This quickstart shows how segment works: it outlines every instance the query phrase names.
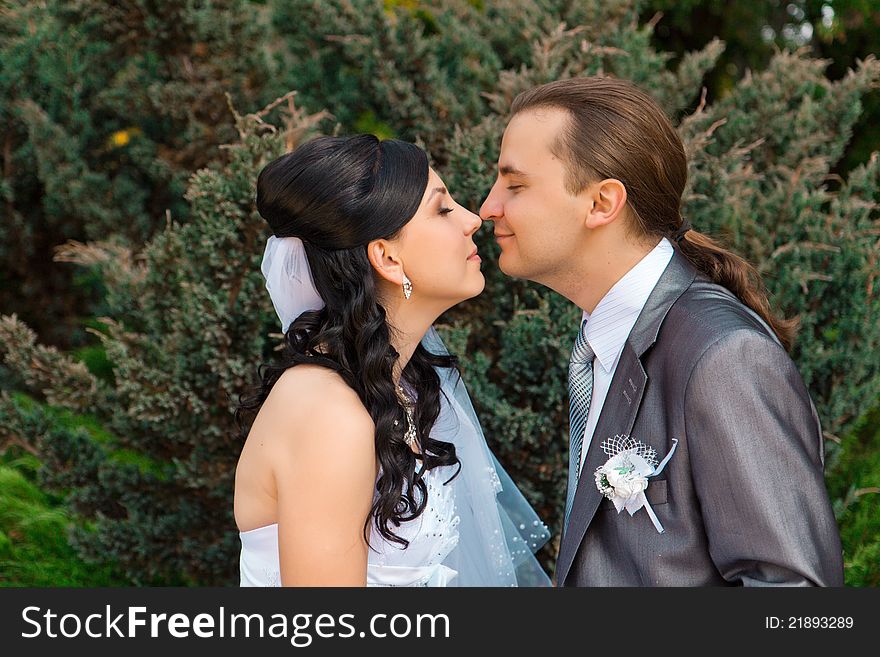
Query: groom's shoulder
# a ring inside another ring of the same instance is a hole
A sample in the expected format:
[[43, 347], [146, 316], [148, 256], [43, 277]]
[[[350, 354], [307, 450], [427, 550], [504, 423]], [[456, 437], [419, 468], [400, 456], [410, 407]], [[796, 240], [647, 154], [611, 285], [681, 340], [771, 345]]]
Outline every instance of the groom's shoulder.
[[686, 341], [688, 351], [692, 353], [700, 351], [723, 339], [737, 335], [740, 339], [759, 342], [776, 341], [773, 332], [761, 318], [727, 289], [699, 275], [671, 307], [664, 321], [659, 340], [662, 344], [664, 336], [668, 341]]

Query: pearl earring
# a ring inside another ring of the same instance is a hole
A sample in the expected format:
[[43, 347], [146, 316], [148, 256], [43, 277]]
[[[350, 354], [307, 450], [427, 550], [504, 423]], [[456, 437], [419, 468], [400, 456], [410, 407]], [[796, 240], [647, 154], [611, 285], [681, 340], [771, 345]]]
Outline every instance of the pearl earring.
[[412, 293], [412, 289], [413, 289], [411, 281], [408, 278], [404, 272], [402, 286], [405, 298], [409, 300]]

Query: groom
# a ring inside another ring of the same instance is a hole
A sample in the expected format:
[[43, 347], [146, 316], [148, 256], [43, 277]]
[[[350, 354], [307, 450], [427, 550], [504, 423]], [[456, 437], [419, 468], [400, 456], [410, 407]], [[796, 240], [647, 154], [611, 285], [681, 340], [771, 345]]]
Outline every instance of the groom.
[[824, 483], [823, 437], [810, 396], [787, 351], [793, 338], [793, 324], [774, 316], [755, 269], [690, 226], [678, 214], [688, 172], [683, 146], [666, 116], [648, 95], [629, 83], [607, 78], [578, 78], [546, 84], [518, 95], [502, 140], [497, 179], [481, 209], [481, 217], [492, 222], [501, 251], [499, 265], [506, 274], [538, 282], [568, 298], [583, 310], [569, 366], [570, 424], [570, 469], [564, 528], [555, 576], [558, 586], [843, 585], [842, 547]]

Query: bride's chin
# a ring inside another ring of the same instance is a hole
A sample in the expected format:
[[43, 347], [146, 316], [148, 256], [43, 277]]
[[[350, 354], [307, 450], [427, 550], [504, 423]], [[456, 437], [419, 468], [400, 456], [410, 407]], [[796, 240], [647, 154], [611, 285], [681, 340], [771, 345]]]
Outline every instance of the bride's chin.
[[485, 280], [481, 275], [479, 284], [475, 286], [466, 299], [470, 299], [478, 296], [484, 291], [485, 287]]
[[485, 290], [485, 279], [481, 272], [477, 272], [475, 277], [467, 281], [467, 285], [462, 287], [459, 294], [457, 294], [452, 305], [453, 306], [478, 296]]

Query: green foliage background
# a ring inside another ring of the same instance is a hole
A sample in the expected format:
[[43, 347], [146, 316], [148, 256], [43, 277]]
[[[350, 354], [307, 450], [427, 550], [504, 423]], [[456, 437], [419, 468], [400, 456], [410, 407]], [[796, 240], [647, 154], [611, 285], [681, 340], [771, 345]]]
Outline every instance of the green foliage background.
[[[880, 171], [875, 115], [880, 66], [869, 54], [876, 49], [877, 9], [857, 2], [795, 2], [784, 17], [766, 3], [739, 3], [735, 22], [717, 2], [511, 0], [430, 2], [281, 0], [170, 3], [5, 1], [0, 12], [0, 206], [0, 544], [0, 585], [236, 584], [238, 540], [231, 512], [234, 468], [240, 448], [230, 414], [236, 398], [252, 381], [257, 363], [271, 358], [278, 338], [258, 267], [266, 232], [251, 203], [256, 174], [267, 161], [316, 133], [366, 131], [425, 144], [456, 199], [475, 209], [488, 190], [509, 103], [521, 89], [562, 76], [609, 74], [633, 80], [653, 93], [678, 125], [692, 161], [684, 211], [699, 230], [715, 235], [760, 267], [777, 307], [803, 323], [793, 354], [818, 406], [827, 438], [827, 480], [844, 541], [847, 583], [867, 587], [880, 583], [880, 333], [878, 287]], [[476, 236], [486, 262], [487, 292], [442, 317], [440, 330], [463, 359], [466, 379], [493, 449], [551, 527], [559, 529], [567, 460], [566, 363], [577, 312], [565, 299], [529, 283], [504, 278], [493, 264], [498, 249], [485, 228]], [[807, 24], [815, 27], [807, 47], [797, 49]], [[552, 567], [555, 542], [541, 556]]]

